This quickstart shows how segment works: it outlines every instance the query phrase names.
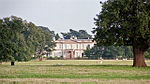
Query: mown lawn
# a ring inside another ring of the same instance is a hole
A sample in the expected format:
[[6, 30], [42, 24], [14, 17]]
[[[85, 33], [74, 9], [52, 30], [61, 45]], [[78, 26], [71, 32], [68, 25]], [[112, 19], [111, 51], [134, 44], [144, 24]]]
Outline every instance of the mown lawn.
[[103, 59], [102, 64], [100, 60], [47, 60], [45, 61], [39, 61], [21, 62], [17, 62], [16, 61], [15, 66], [10, 66], [10, 63], [4, 63], [0, 65], [0, 84], [8, 84], [13, 82], [22, 83], [26, 83], [30, 84], [35, 83], [35, 84], [40, 83], [38, 84], [44, 83], [48, 83], [57, 84], [61, 83], [66, 84], [70, 83], [77, 84], [97, 84], [101, 83], [108, 84], [116, 84], [115, 82], [124, 84], [129, 83], [142, 84], [150, 84], [150, 61], [146, 61], [148, 67], [144, 68], [138, 68], [132, 67], [132, 61], [127, 61], [117, 60], [119, 61], [113, 60], [104, 60]]

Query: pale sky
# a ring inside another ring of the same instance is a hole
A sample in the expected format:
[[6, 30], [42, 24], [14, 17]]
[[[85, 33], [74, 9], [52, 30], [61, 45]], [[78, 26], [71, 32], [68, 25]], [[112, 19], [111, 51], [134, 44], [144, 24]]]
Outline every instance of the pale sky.
[[100, 1], [105, 1], [103, 0], [0, 0], [0, 16], [1, 20], [3, 17], [9, 17], [12, 15], [19, 17], [28, 21], [32, 22], [38, 26], [42, 26], [49, 27], [49, 29], [54, 31], [57, 33], [63, 32], [67, 32], [70, 30], [68, 29], [78, 30], [82, 29], [87, 31], [87, 32], [91, 34], [92, 29], [94, 26], [94, 22], [93, 18], [100, 12], [101, 8]]

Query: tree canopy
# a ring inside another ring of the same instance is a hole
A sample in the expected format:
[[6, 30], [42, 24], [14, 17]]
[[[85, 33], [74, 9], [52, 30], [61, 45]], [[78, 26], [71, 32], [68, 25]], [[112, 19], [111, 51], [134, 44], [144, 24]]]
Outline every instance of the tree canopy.
[[132, 48], [129, 46], [94, 46], [94, 47], [90, 49], [88, 48], [86, 49], [84, 53], [86, 57], [88, 57], [90, 59], [97, 59], [101, 58], [106, 59], [113, 59], [120, 58], [118, 59], [129, 58], [133, 58]]
[[144, 52], [149, 48], [150, 44], [150, 8], [149, 10], [150, 5], [150, 1], [148, 0], [107, 0], [106, 2], [102, 3], [102, 10], [98, 15], [97, 13], [97, 18], [94, 18], [96, 27], [93, 32], [96, 33], [94, 40], [96, 41], [98, 45], [103, 45], [108, 46], [112, 45], [119, 46], [123, 45], [126, 46], [133, 46], [133, 50], [134, 58], [133, 66], [140, 67], [146, 67], [146, 64], [144, 60]]
[[70, 39], [72, 37], [77, 37], [79, 39], [86, 39], [91, 38], [93, 37], [84, 30], [81, 30], [77, 31], [70, 29], [69, 32], [65, 33], [62, 33], [61, 31], [62, 36], [63, 34], [64, 39]]
[[22, 20], [21, 18], [14, 16], [10, 16], [12, 17], [8, 17], [1, 19], [0, 20], [0, 49], [1, 47], [0, 54], [0, 60], [1, 62], [5, 61], [9, 61], [9, 60], [13, 61], [17, 60], [18, 61], [26, 61], [31, 60], [32, 56], [39, 50], [44, 50], [46, 44], [52, 51], [52, 49], [55, 45], [54, 41], [53, 43], [52, 35], [50, 33], [38, 28], [38, 27], [31, 22], [27, 22], [26, 20]]

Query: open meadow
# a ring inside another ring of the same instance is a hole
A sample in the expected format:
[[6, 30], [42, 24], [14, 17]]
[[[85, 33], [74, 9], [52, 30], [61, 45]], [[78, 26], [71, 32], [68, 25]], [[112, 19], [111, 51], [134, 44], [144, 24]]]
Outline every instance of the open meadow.
[[39, 61], [19, 62], [15, 62], [15, 66], [10, 66], [10, 62], [0, 64], [0, 84], [150, 84], [150, 60], [147, 60], [146, 62], [148, 66], [149, 67], [143, 68], [138, 68], [132, 67], [132, 61], [130, 60], [123, 61], [121, 60], [76, 60], [46, 60], [44, 61]]

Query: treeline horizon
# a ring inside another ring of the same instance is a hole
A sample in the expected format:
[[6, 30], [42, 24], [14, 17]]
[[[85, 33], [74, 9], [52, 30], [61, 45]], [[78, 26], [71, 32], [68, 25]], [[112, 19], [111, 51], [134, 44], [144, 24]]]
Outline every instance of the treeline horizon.
[[[1, 46], [0, 55], [0, 62], [9, 61], [27, 61], [32, 60], [33, 56], [37, 58], [42, 58], [42, 57], [45, 53], [42, 52], [45, 51], [50, 53], [54, 48], [55, 46], [54, 38], [53, 40], [54, 36], [57, 41], [60, 37], [58, 33], [55, 34], [55, 31], [50, 30], [48, 27], [41, 26], [37, 26], [33, 23], [32, 22], [28, 22], [19, 17], [13, 16], [10, 17], [6, 17], [2, 19], [0, 19], [0, 36], [1, 34], [0, 43], [0, 48]], [[132, 48], [127, 46], [94, 46], [93, 48], [89, 49], [87, 48], [85, 51], [84, 55], [90, 59], [97, 59], [101, 57], [104, 58], [119, 58], [119, 56], [122, 56], [124, 58], [133, 58]], [[69, 39], [72, 37], [76, 37], [79, 39], [88, 39], [88, 38], [92, 39], [92, 35], [89, 34], [85, 31], [87, 30], [80, 30], [78, 31], [71, 29], [70, 28], [69, 32], [61, 32], [62, 35], [64, 39]], [[145, 55], [148, 58], [150, 58], [150, 50], [148, 50]]]

